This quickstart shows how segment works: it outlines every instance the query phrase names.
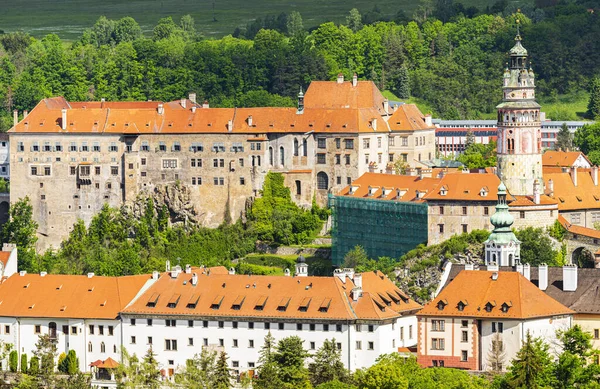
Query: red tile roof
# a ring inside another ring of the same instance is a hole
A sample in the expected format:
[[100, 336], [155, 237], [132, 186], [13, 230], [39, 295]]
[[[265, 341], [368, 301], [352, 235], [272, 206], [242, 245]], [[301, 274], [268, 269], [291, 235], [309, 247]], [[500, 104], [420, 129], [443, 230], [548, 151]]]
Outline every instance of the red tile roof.
[[395, 132], [411, 131], [431, 129], [431, 130], [435, 129], [435, 126], [427, 126], [425, 122], [425, 117], [417, 107], [415, 104], [400, 104], [388, 121], [391, 130]]
[[592, 165], [588, 158], [580, 151], [573, 151], [569, 152], [548, 150], [542, 156], [542, 162], [543, 166], [550, 166], [569, 167], [573, 166], [579, 157], [583, 157], [589, 164], [590, 166]]
[[5, 251], [0, 251], [0, 262], [3, 264], [4, 268], [6, 267], [8, 260], [10, 256], [11, 252]]
[[[416, 176], [397, 175], [376, 173], [365, 173], [350, 185], [340, 191], [338, 195], [366, 198], [391, 200], [412, 201], [420, 200], [418, 193], [424, 195], [429, 192], [433, 191], [440, 182], [440, 178], [420, 178]], [[355, 188], [354, 192], [350, 194], [351, 187]], [[397, 190], [400, 191], [401, 196], [399, 199]], [[372, 192], [369, 196], [369, 187], [371, 187]], [[388, 194], [383, 193], [384, 189]]]
[[543, 177], [544, 181], [546, 194], [550, 196], [550, 191], [548, 182], [552, 179], [554, 191], [551, 197], [558, 202], [558, 207], [559, 211], [563, 211], [583, 209], [593, 209], [600, 208], [600, 186], [595, 186], [588, 168], [588, 171], [577, 171], [577, 186], [575, 186], [570, 173], [544, 173]]
[[[499, 319], [523, 319], [571, 314], [575, 313], [549, 296], [538, 288], [518, 272], [499, 272], [462, 270], [441, 292], [437, 297], [426, 305], [417, 315], [421, 316], [490, 318]], [[461, 301], [465, 304], [463, 310], [458, 309]], [[505, 303], [508, 308], [505, 313], [502, 308]], [[485, 309], [488, 304], [493, 308], [489, 311]], [[443, 309], [437, 308], [441, 301]], [[493, 274], [497, 274], [497, 280], [493, 279]]]
[[337, 109], [342, 108], [347, 109], [376, 108], [380, 114], [384, 114], [383, 105], [385, 98], [381, 93], [375, 84], [371, 81], [358, 81], [355, 87], [351, 81], [340, 83], [328, 81], [312, 81], [306, 92], [304, 99], [305, 108], [333, 108]]
[[565, 229], [570, 232], [574, 234], [579, 235], [590, 237], [596, 239], [600, 239], [600, 231], [593, 229], [580, 226], [572, 224], [565, 219], [563, 215], [559, 215], [558, 220]]

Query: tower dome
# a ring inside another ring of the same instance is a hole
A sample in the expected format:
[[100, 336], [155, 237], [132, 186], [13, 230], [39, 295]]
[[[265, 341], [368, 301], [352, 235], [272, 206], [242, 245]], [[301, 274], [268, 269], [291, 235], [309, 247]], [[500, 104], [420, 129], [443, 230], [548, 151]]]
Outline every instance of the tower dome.
[[509, 208], [506, 201], [507, 189], [502, 181], [498, 187], [498, 202], [496, 206], [496, 211], [490, 219], [491, 224], [495, 227], [485, 243], [485, 261], [486, 265], [495, 264], [502, 266], [514, 266], [520, 262], [520, 242], [514, 234], [511, 228], [514, 222], [514, 218], [509, 212]]

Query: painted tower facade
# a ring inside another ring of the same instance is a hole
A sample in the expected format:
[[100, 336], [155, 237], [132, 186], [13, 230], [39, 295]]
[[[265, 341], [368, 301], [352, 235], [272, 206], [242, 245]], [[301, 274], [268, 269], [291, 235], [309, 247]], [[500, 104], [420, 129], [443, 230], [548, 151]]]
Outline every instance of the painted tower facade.
[[526, 49], [522, 46], [520, 34], [517, 30], [516, 43], [509, 53], [510, 61], [504, 73], [503, 84], [503, 102], [497, 106], [498, 116], [498, 131], [497, 150], [498, 174], [500, 178], [506, 185], [509, 192], [514, 195], [532, 195], [535, 181], [542, 182], [542, 160], [540, 106], [535, 99], [535, 87], [533, 70], [528, 65], [528, 54]]

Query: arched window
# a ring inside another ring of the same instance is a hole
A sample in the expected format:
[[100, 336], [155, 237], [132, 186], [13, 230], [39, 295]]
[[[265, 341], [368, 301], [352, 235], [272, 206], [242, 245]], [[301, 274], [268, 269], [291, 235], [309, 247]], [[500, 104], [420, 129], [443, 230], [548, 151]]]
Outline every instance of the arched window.
[[299, 143], [297, 138], [294, 139], [294, 144], [293, 148], [294, 156], [298, 156], [299, 154]]
[[301, 195], [301, 182], [300, 180], [296, 180], [295, 182], [296, 188], [296, 193], [297, 195]]
[[57, 335], [57, 324], [54, 322], [50, 322], [48, 326], [49, 328], [49, 335], [51, 339], [56, 339]]
[[285, 166], [285, 153], [284, 148], [282, 145], [279, 150], [279, 154], [280, 164], [281, 166]]
[[513, 261], [513, 254], [509, 254], [509, 258], [508, 256], [509, 261], [508, 265], [511, 266], [515, 265], [514, 264]]
[[257, 165], [260, 166], [261, 166], [261, 157], [259, 156], [257, 156]]
[[317, 189], [323, 190], [327, 190], [328, 188], [328, 177], [326, 173], [324, 172], [319, 172], [317, 175]]
[[100, 351], [101, 353], [105, 353], [105, 344], [103, 341], [100, 346]]
[[274, 152], [272, 147], [269, 147], [269, 164], [272, 166], [274, 163]]
[[303, 150], [303, 156], [306, 157], [308, 156], [308, 148], [307, 141], [305, 138], [303, 141], [303, 146], [302, 144]]
[[255, 166], [255, 156], [252, 156], [252, 164], [251, 162], [252, 166]]
[[88, 352], [92, 353], [91, 352], [93, 351], [93, 347], [91, 342], [88, 342]]

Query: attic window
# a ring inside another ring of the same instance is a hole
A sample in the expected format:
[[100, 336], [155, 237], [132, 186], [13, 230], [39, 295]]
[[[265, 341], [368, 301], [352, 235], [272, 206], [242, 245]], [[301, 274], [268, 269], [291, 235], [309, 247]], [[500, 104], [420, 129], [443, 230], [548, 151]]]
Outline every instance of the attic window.
[[61, 313], [62, 312], [66, 311], [67, 306], [65, 305], [66, 306], [62, 306], [60, 309]]
[[593, 195], [593, 196], [596, 201], [600, 201], [600, 199], [597, 195]]
[[97, 121], [98, 120], [94, 121], [94, 125], [96, 126], [100, 123]]
[[504, 302], [501, 307], [501, 309], [503, 313], [507, 313], [508, 311], [512, 306], [512, 302], [508, 301], [510, 302]]
[[397, 304], [399, 304], [401, 300], [400, 299], [400, 298], [391, 292], [387, 291], [389, 292], [386, 292], [389, 297]]
[[559, 198], [560, 202], [563, 203], [565, 202], [564, 198], [560, 197]]
[[187, 126], [192, 127], [193, 123], [191, 122], [187, 124], [189, 125]]
[[486, 188], [482, 188], [480, 191], [480, 196], [482, 197], [486, 197], [488, 193], [488, 190]]
[[234, 310], [240, 310], [242, 306], [245, 299], [245, 296], [238, 296], [234, 302], [233, 301], [232, 308]]
[[169, 127], [173, 127], [173, 122], [169, 122], [168, 125]]
[[440, 193], [441, 196], [445, 196], [447, 195], [447, 191], [446, 188], [441, 188]]
[[129, 125], [129, 124], [127, 121], [124, 125], [126, 126], [124, 127], [128, 127]]
[[583, 199], [579, 196], [576, 196], [576, 198], [580, 203], [582, 200]]
[[150, 307], [156, 307], [158, 301], [160, 296], [161, 295], [157, 293], [153, 293], [149, 299], [147, 303], [147, 306]]
[[264, 307], [268, 299], [268, 296], [261, 296], [257, 302], [254, 308], [255, 310], [260, 311], [264, 310]]
[[391, 306], [391, 300], [384, 295], [380, 293], [378, 293], [379, 296], [387, 306]]
[[491, 312], [492, 310], [496, 305], [495, 301], [491, 301], [487, 303], [486, 302], [485, 309], [487, 312]]
[[107, 301], [107, 300], [106, 300], [99, 305], [104, 307], [105, 305], [106, 307]]
[[309, 306], [312, 298], [308, 297], [305, 297], [301, 302], [299, 309], [300, 312], [307, 312]]
[[403, 292], [398, 289], [395, 292], [403, 302], [407, 303], [409, 301], [409, 297]]
[[195, 309], [199, 300], [200, 296], [199, 294], [193, 294], [188, 302], [186, 306], [186, 308], [191, 309]]
[[225, 296], [219, 295], [217, 296], [216, 296], [211, 305], [211, 309], [216, 310], [218, 310]]
[[347, 128], [347, 124], [343, 124], [342, 126], [343, 128]]
[[437, 303], [437, 307], [439, 311], [443, 310], [448, 303], [447, 300], [443, 299], [445, 300], [441, 300]]
[[269, 123], [269, 127], [274, 127], [274, 123], [270, 122], [272, 123]]
[[92, 292], [93, 291], [95, 287], [93, 286], [88, 288], [88, 292]]
[[309, 123], [309, 127], [313, 127], [314, 125], [314, 123]]
[[33, 304], [27, 308], [30, 309], [30, 310], [34, 308], [35, 306], [35, 304]]
[[114, 128], [116, 125], [116, 123], [114, 122], [111, 124]]
[[278, 311], [284, 312], [286, 311], [288, 306], [291, 299], [292, 298], [287, 297], [283, 297], [285, 298], [282, 298], [277, 308]]
[[331, 123], [327, 123], [326, 126], [328, 128], [332, 127], [331, 126]]
[[209, 127], [212, 127], [212, 123], [207, 123], [208, 128]]
[[319, 312], [327, 312], [328, 310], [332, 299], [330, 298], [325, 298], [321, 304], [319, 308]]
[[56, 290], [61, 290], [62, 288], [62, 284], [58, 286], [57, 285]]
[[386, 306], [385, 304], [375, 299], [372, 300], [375, 302], [375, 303], [379, 308], [382, 312], [385, 312]]
[[460, 311], [464, 311], [464, 309], [467, 305], [468, 307], [468, 302], [465, 300], [460, 300], [457, 305], [457, 309]]
[[174, 294], [169, 301], [167, 306], [169, 307], [167, 308], [176, 308], [181, 296], [180, 294]]
[[30, 285], [30, 283], [29, 283], [25, 285], [24, 284], [23, 288], [28, 288]]
[[151, 126], [150, 125], [150, 123], [148, 122], [144, 125], [147, 127]]

